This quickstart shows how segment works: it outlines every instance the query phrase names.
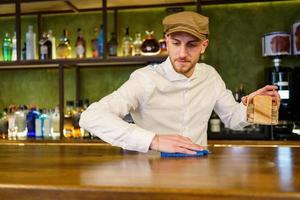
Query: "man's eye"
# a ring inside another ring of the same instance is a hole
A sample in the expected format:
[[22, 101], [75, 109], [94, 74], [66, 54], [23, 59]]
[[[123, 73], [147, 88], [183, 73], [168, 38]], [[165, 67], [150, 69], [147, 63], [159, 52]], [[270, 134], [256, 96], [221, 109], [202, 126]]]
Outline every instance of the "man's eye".
[[179, 44], [179, 42], [173, 42], [172, 44], [176, 46], [180, 45]]
[[189, 45], [188, 43], [188, 47], [192, 48], [197, 46], [198, 45], [194, 43], [190, 43]]

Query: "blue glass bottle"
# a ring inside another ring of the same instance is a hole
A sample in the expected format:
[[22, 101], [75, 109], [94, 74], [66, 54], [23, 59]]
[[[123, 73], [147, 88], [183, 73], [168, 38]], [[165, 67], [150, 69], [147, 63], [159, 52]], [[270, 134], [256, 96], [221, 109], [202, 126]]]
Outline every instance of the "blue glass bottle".
[[98, 41], [98, 54], [100, 58], [103, 58], [104, 54], [104, 35], [103, 30], [103, 26], [101, 23], [99, 32], [98, 37], [98, 39], [97, 37]]
[[28, 132], [27, 133], [27, 137], [31, 137], [31, 138], [36, 136], [35, 122], [38, 117], [39, 119], [39, 115], [40, 115], [36, 108], [31, 108], [27, 115], [26, 120], [27, 124], [27, 128]]

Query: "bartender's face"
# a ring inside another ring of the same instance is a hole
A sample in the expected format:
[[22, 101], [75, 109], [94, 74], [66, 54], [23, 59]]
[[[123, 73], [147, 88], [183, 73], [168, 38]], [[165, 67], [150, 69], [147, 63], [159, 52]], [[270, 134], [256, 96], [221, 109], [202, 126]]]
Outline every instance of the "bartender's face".
[[196, 63], [199, 61], [200, 55], [204, 53], [206, 48], [208, 45], [208, 39], [202, 40], [202, 41], [196, 37], [190, 34], [183, 32], [175, 32], [177, 33], [172, 33], [167, 36], [166, 37], [166, 41], [168, 50], [168, 54], [169, 56], [174, 69], [176, 72], [185, 75], [186, 77], [190, 77], [193, 73]]

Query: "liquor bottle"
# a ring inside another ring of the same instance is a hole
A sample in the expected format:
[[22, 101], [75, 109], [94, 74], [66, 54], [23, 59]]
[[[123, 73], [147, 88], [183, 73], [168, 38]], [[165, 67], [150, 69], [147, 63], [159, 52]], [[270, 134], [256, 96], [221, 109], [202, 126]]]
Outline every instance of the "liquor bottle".
[[57, 57], [60, 58], [71, 58], [71, 50], [72, 50], [69, 39], [68, 38], [68, 32], [65, 28], [63, 31], [63, 34], [60, 39], [60, 42], [57, 48]]
[[16, 61], [17, 59], [17, 47], [16, 44], [17, 46], [16, 42], [17, 44], [16, 33], [15, 31], [12, 39], [12, 61]]
[[66, 108], [64, 116], [64, 127], [63, 131], [64, 137], [70, 138], [71, 136], [72, 138], [73, 130], [74, 130], [73, 123], [74, 104], [74, 101], [67, 101], [66, 104]]
[[125, 33], [125, 34], [122, 40], [122, 55], [125, 56], [132, 56], [132, 39], [129, 34], [129, 27], [127, 27]]
[[242, 97], [246, 95], [245, 91], [244, 90], [244, 85], [242, 84], [240, 84], [239, 88], [236, 88], [234, 93], [234, 97], [237, 102], [241, 102]]
[[72, 136], [75, 138], [84, 137], [84, 129], [83, 129], [79, 126], [79, 122], [81, 114], [84, 110], [83, 108], [83, 104], [82, 100], [76, 100], [74, 113], [73, 114], [73, 126], [74, 128]]
[[142, 55], [155, 55], [159, 54], [160, 50], [160, 47], [158, 42], [155, 38], [153, 34], [155, 33], [152, 31], [146, 31], [146, 36], [141, 46], [141, 49]]
[[0, 136], [1, 136], [0, 138], [2, 139], [6, 139], [8, 136], [8, 120], [7, 113], [8, 109], [6, 108], [2, 111], [4, 112], [0, 112]]
[[209, 121], [210, 128], [210, 132], [213, 133], [220, 133], [221, 131], [221, 121], [215, 112], [213, 112], [211, 117]]
[[27, 131], [27, 137], [31, 138], [36, 136], [36, 131], [35, 122], [37, 118], [38, 118], [40, 114], [38, 110], [34, 107], [32, 107], [29, 111], [26, 117], [27, 129], [28, 133]]
[[98, 35], [98, 31], [99, 32], [97, 27], [95, 27], [94, 30], [94, 37], [91, 41], [91, 45], [92, 49], [91, 47], [92, 52], [92, 56], [93, 58], [97, 58], [99, 57], [98, 46], [98, 37], [97, 39]]
[[22, 60], [26, 60], [26, 42], [24, 42], [24, 47], [22, 49]]
[[166, 40], [165, 42], [165, 37], [163, 36], [159, 41], [160, 51], [160, 55], [167, 55], [168, 54], [167, 49]]
[[17, 128], [15, 122], [15, 116], [14, 114], [16, 110], [16, 106], [12, 105], [10, 106], [9, 106], [7, 118], [8, 118], [8, 138], [11, 139], [16, 139], [17, 135]]
[[40, 138], [43, 137], [42, 128], [42, 120], [41, 118], [42, 112], [41, 108], [39, 111], [40, 114], [39, 115], [35, 120], [35, 136], [36, 138]]
[[108, 48], [109, 56], [117, 56], [117, 52], [118, 44], [115, 32], [111, 32], [111, 38], [108, 43]]
[[12, 59], [12, 39], [10, 37], [9, 33], [5, 33], [5, 36], [3, 40], [3, 46], [2, 50], [3, 54], [3, 61], [11, 61]]
[[52, 111], [51, 118], [51, 132], [52, 138], [60, 138], [60, 115], [58, 106], [57, 106], [54, 111], [53, 113]]
[[28, 32], [26, 34], [26, 60], [31, 60], [36, 59], [35, 52], [36, 54], [36, 35], [33, 31], [33, 27], [31, 24], [28, 28]]
[[80, 28], [78, 28], [77, 31], [77, 38], [75, 46], [76, 50], [76, 57], [79, 58], [86, 58], [86, 42], [83, 36], [82, 32]]
[[135, 32], [135, 38], [133, 44], [133, 55], [136, 56], [140, 56], [141, 54], [141, 46], [142, 44], [141, 35], [138, 31], [136, 34]]
[[89, 99], [87, 98], [83, 100], [83, 109], [86, 110], [88, 108], [89, 104]]
[[105, 43], [104, 38], [104, 33], [103, 26], [101, 23], [100, 28], [97, 40], [98, 42], [98, 54], [99, 58], [103, 58], [104, 54], [104, 41]]
[[52, 46], [51, 45], [52, 53], [52, 59], [56, 59], [56, 44], [55, 37], [53, 35], [53, 31], [51, 30], [49, 30], [47, 36], [48, 40], [51, 42]]
[[40, 50], [40, 60], [45, 60], [52, 59], [52, 44], [50, 40], [48, 39], [47, 34], [48, 33], [44, 32], [42, 37], [40, 41], [39, 40]]
[[17, 111], [14, 113], [15, 117], [15, 124], [17, 128], [17, 137], [20, 138], [26, 138], [27, 136], [27, 132], [26, 119], [27, 109], [26, 105], [20, 105]]
[[47, 138], [51, 137], [51, 120], [48, 114], [48, 113], [47, 109], [42, 109], [44, 110], [40, 110], [40, 114], [41, 113], [37, 119], [35, 120], [36, 130], [36, 137], [42, 137]]

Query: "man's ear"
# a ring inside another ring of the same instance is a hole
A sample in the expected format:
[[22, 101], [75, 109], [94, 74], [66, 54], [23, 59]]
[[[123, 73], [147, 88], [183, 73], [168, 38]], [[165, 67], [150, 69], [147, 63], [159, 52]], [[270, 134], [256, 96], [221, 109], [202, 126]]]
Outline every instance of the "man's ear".
[[203, 40], [201, 43], [202, 49], [201, 50], [201, 54], [204, 54], [205, 51], [208, 46], [209, 42], [209, 40], [207, 39]]

